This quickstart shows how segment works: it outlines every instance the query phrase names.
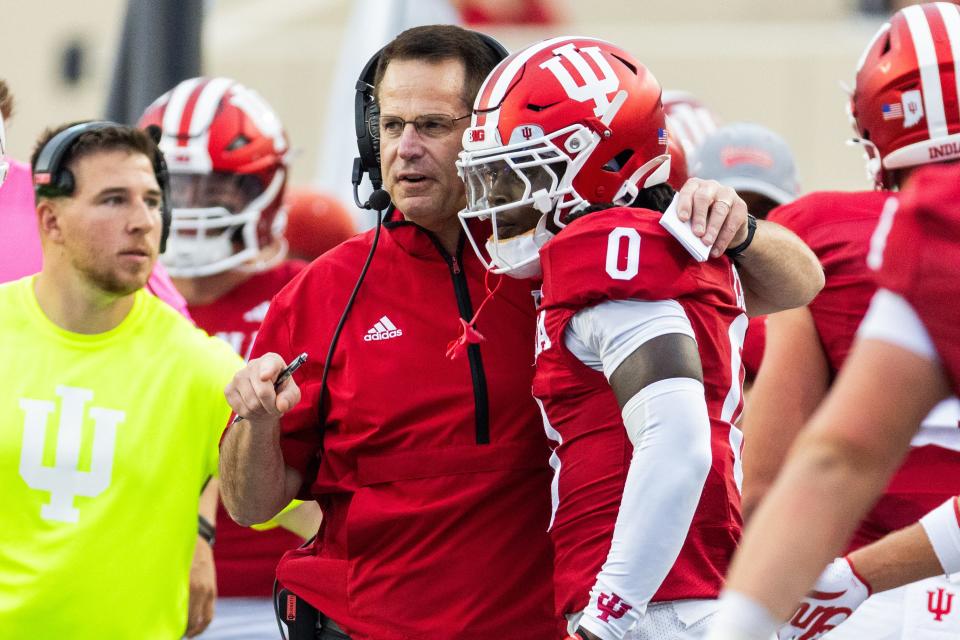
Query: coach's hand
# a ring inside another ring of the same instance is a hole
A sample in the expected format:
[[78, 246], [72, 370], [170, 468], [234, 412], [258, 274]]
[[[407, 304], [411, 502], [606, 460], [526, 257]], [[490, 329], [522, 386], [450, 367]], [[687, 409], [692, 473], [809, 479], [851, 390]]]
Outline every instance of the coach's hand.
[[300, 389], [291, 376], [276, 391], [273, 384], [286, 364], [277, 353], [268, 353], [251, 361], [237, 373], [225, 389], [226, 398], [235, 414], [254, 424], [275, 424], [281, 416], [299, 403], [301, 396]]
[[695, 235], [702, 238], [703, 242], [708, 245], [712, 244], [711, 257], [719, 257], [730, 246], [736, 246], [746, 240], [748, 231], [746, 202], [731, 188], [725, 186], [716, 181], [690, 178], [678, 192], [677, 212], [678, 218], [682, 221], [692, 220], [692, 228]]
[[188, 615], [186, 637], [191, 638], [203, 632], [212, 620], [214, 613], [214, 604], [217, 596], [216, 577], [212, 549], [207, 541], [198, 535], [195, 548], [195, 552], [190, 572]]

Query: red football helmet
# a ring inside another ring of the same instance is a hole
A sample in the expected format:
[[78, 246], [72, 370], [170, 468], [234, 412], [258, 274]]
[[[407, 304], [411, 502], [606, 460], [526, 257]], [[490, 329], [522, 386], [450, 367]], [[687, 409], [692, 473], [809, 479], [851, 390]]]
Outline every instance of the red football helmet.
[[[287, 176], [289, 144], [283, 126], [271, 107], [255, 92], [232, 80], [224, 78], [195, 78], [182, 82], [158, 99], [146, 110], [139, 123], [140, 127], [159, 126], [163, 133], [159, 144], [169, 168], [173, 210], [171, 232], [167, 250], [161, 259], [171, 275], [178, 277], [200, 277], [239, 267], [263, 269], [281, 260], [286, 252], [283, 230], [287, 218], [282, 205]], [[275, 242], [281, 243], [278, 251], [266, 262], [252, 262], [261, 256], [261, 250]]]
[[356, 234], [355, 226], [348, 210], [338, 199], [326, 193], [307, 188], [290, 189], [285, 200], [288, 217], [288, 223], [284, 234], [289, 245], [289, 257], [310, 261]]
[[[667, 125], [672, 137], [676, 137], [683, 149], [685, 156], [692, 162], [700, 145], [710, 134], [718, 128], [720, 121], [719, 117], [703, 104], [699, 99], [687, 92], [672, 90], [665, 90], [662, 97], [663, 107]], [[688, 164], [688, 170], [692, 168]]]
[[849, 107], [860, 142], [866, 146], [869, 172], [880, 187], [893, 187], [889, 170], [960, 158], [960, 103], [958, 99], [958, 72], [954, 51], [960, 48], [960, 8], [951, 3], [937, 2], [928, 4], [909, 6], [897, 12], [874, 36], [859, 61], [854, 88]]
[[[505, 59], [491, 72], [478, 93], [470, 126], [464, 133], [458, 168], [466, 185], [468, 206], [460, 215], [464, 225], [469, 218], [494, 217], [494, 235], [488, 243], [489, 261], [475, 248], [488, 267], [500, 272], [511, 272], [522, 265], [517, 260], [495, 255], [500, 244], [496, 214], [512, 209], [534, 209], [544, 216], [550, 214], [556, 227], [564, 227], [570, 213], [594, 203], [630, 204], [641, 189], [666, 182], [671, 169], [667, 133], [660, 101], [661, 88], [651, 73], [627, 52], [607, 42], [591, 38], [559, 37], [536, 44]], [[512, 201], [503, 203], [492, 195], [493, 184], [509, 175], [519, 186]], [[528, 250], [519, 261], [525, 265], [537, 259]]]

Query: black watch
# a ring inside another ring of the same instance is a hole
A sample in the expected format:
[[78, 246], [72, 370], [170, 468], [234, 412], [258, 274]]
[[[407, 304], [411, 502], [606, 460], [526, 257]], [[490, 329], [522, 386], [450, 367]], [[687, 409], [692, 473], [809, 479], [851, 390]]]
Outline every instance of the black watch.
[[212, 547], [215, 541], [215, 534], [216, 530], [214, 525], [203, 516], [198, 514], [198, 534]]
[[729, 257], [736, 258], [747, 250], [751, 244], [754, 238], [757, 226], [757, 219], [752, 215], [748, 213], [747, 218], [747, 225], [748, 229], [746, 239], [738, 245], [727, 249], [724, 253]]

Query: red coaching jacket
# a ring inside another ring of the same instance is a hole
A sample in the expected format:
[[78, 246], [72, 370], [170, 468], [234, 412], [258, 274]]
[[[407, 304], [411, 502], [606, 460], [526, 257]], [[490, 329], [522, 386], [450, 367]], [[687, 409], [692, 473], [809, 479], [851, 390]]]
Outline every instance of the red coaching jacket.
[[288, 361], [304, 350], [311, 358], [295, 376], [303, 395], [301, 403], [282, 419], [281, 445], [286, 464], [297, 469], [305, 479], [299, 497], [318, 500], [325, 516], [317, 541], [309, 548], [287, 553], [278, 568], [278, 579], [338, 623], [354, 640], [486, 639], [504, 634], [515, 640], [547, 640], [558, 637], [563, 627], [552, 613], [552, 554], [547, 529], [550, 512], [549, 449], [537, 408], [530, 395], [534, 358], [535, 308], [528, 284], [505, 277], [496, 296], [485, 307], [476, 325], [487, 340], [469, 347], [467, 355], [452, 361], [445, 356], [448, 342], [459, 334], [460, 318], [470, 318], [486, 294], [483, 266], [462, 241], [456, 255], [448, 255], [428, 232], [394, 214], [385, 225], [370, 270], [346, 322], [330, 366], [324, 429], [319, 426], [317, 404], [323, 363], [335, 327], [370, 248], [373, 231], [359, 235], [320, 257], [276, 296], [261, 327], [252, 356], [274, 351]]

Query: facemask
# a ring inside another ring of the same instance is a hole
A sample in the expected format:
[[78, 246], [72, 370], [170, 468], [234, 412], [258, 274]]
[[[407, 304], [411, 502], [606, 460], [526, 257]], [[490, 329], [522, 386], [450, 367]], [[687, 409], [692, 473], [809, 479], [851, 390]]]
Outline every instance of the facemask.
[[503, 273], [518, 279], [539, 278], [542, 274], [539, 253], [539, 249], [555, 235], [545, 228], [546, 216], [542, 216], [535, 228], [517, 236], [495, 242], [492, 236], [486, 241], [486, 249], [496, 273]]

